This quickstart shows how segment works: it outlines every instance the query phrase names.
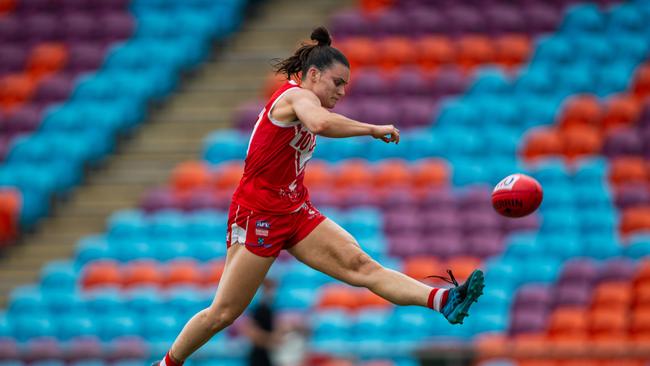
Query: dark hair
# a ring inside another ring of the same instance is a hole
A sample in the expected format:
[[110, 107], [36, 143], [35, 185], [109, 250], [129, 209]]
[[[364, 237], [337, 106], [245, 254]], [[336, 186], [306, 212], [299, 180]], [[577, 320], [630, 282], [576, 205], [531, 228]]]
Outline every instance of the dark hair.
[[350, 68], [349, 62], [343, 53], [331, 46], [332, 40], [327, 28], [321, 26], [313, 30], [310, 39], [317, 42], [316, 44], [307, 44], [303, 43], [299, 49], [289, 58], [282, 60], [277, 59], [274, 65], [276, 73], [284, 73], [289, 80], [294, 76], [301, 77], [308, 71], [311, 66], [315, 66], [318, 70], [323, 70], [330, 66], [336, 61]]

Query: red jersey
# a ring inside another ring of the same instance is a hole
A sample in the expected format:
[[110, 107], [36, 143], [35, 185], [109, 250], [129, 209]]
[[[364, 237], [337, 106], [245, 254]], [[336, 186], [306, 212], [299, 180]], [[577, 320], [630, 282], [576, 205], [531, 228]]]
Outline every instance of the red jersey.
[[297, 211], [309, 198], [308, 191], [303, 183], [306, 164], [311, 159], [316, 143], [316, 136], [312, 133], [298, 120], [290, 122], [281, 122], [271, 118], [271, 111], [279, 99], [291, 89], [300, 87], [294, 82], [290, 80], [274, 93], [260, 114], [253, 130], [248, 147], [243, 176], [233, 196], [233, 202], [255, 211], [273, 214], [287, 214]]

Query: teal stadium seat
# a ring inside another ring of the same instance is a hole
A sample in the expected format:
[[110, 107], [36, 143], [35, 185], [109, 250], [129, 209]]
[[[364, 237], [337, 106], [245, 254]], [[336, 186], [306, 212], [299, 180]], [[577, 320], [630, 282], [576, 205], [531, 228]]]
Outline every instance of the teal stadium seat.
[[12, 330], [10, 322], [9, 317], [6, 313], [7, 312], [2, 311], [1, 313], [0, 311], [0, 338], [8, 338], [12, 336], [12, 334], [13, 330]]
[[622, 247], [614, 233], [610, 231], [609, 235], [604, 235], [601, 233], [586, 233], [582, 235], [582, 239], [583, 255], [589, 257], [600, 259], [605, 259], [621, 255]]
[[86, 309], [85, 304], [79, 291], [58, 289], [59, 290], [45, 289], [41, 288], [41, 293], [44, 295], [45, 303], [48, 313], [54, 315], [80, 315], [86, 313]]
[[241, 133], [235, 130], [222, 130], [209, 134], [204, 141], [204, 154], [203, 159], [212, 164], [216, 164], [232, 160], [243, 160], [245, 157], [248, 144], [248, 138], [243, 136]]
[[99, 334], [98, 323], [103, 323], [103, 319], [98, 321], [88, 313], [81, 313], [64, 315], [60, 316], [52, 317], [52, 320], [55, 321], [57, 331], [56, 335], [58, 340], [65, 341], [78, 337], [91, 337]]
[[113, 259], [116, 257], [112, 247], [108, 245], [107, 241], [103, 235], [94, 235], [85, 237], [79, 240], [76, 245], [75, 256], [75, 266], [77, 270], [80, 269], [87, 264], [97, 260], [108, 259]]
[[46, 266], [41, 269], [40, 278], [40, 287], [42, 291], [60, 291], [73, 292], [76, 288], [76, 282], [79, 274], [75, 267], [74, 262], [66, 260], [67, 261], [55, 261], [49, 262]]
[[470, 88], [466, 91], [465, 95], [472, 96], [496, 96], [503, 97], [509, 94], [512, 89], [512, 84], [509, 78], [502, 69], [496, 68], [486, 68], [488, 67], [478, 70], [473, 83]]
[[41, 337], [56, 337], [56, 331], [51, 318], [48, 314], [38, 313], [32, 313], [28, 315], [12, 315], [9, 320], [12, 331], [13, 338], [14, 338], [19, 342], [24, 342], [30, 339]]
[[7, 314], [12, 317], [28, 316], [32, 314], [40, 314], [44, 315], [47, 314], [47, 309], [45, 300], [38, 286], [32, 285], [27, 286], [20, 286], [11, 291], [9, 299], [9, 304], [7, 310]]
[[514, 260], [524, 260], [540, 256], [543, 250], [540, 245], [538, 239], [537, 234], [533, 232], [517, 232], [506, 237], [504, 246], [505, 250], [503, 254], [503, 258]]
[[178, 318], [171, 314], [159, 314], [144, 315], [141, 319], [141, 331], [139, 335], [148, 341], [157, 342], [167, 342], [172, 343], [184, 325]]
[[[135, 335], [140, 334], [140, 320], [126, 313], [104, 315], [95, 317], [95, 321], [97, 322], [97, 336], [103, 341], [110, 341], [120, 337]], [[152, 339], [154, 339], [155, 335], [151, 334]], [[163, 323], [161, 319], [159, 323]]]
[[170, 314], [183, 323], [188, 320], [194, 315], [205, 308], [209, 306], [212, 301], [213, 296], [205, 296], [198, 288], [190, 286], [172, 288], [167, 294], [167, 299], [165, 303], [165, 307], [167, 314]]
[[416, 128], [414, 129], [409, 129], [408, 131], [400, 132], [401, 144], [403, 144], [406, 151], [405, 153], [409, 158], [409, 160], [418, 160], [418, 159], [434, 157], [442, 155], [446, 149], [445, 141], [436, 135], [438, 134], [428, 128]]
[[187, 236], [185, 232], [185, 218], [180, 212], [172, 210], [162, 210], [164, 211], [159, 211], [151, 215], [148, 219], [147, 229], [149, 238], [154, 241], [183, 241]]
[[604, 32], [605, 26], [605, 21], [603, 13], [601, 12], [596, 4], [582, 4], [573, 6], [566, 11], [562, 22], [560, 31], [564, 34], [591, 34]]
[[162, 315], [167, 313], [167, 309], [165, 308], [163, 295], [157, 287], [149, 286], [138, 286], [128, 290], [125, 295], [127, 300], [126, 305], [128, 311], [139, 319], [143, 319], [145, 316]]
[[83, 297], [87, 310], [94, 316], [102, 317], [123, 315], [125, 312], [125, 300], [122, 296], [120, 290], [116, 288], [99, 288], [97, 289], [88, 290], [83, 293]]
[[[565, 65], [570, 63], [575, 56], [572, 52], [571, 45], [568, 38], [558, 35], [548, 36], [540, 38], [537, 42], [533, 57], [533, 61], [535, 64], [540, 63], [542, 64], [547, 63], [550, 65]], [[533, 75], [542, 75], [542, 71], [551, 71], [547, 68], [543, 68]], [[543, 83], [542, 80], [534, 80], [539, 83]]]
[[628, 243], [624, 250], [625, 255], [631, 258], [640, 259], [650, 257], [650, 233], [644, 233], [642, 234], [637, 234], [633, 235], [629, 238]]
[[628, 4], [624, 3], [624, 4], [613, 5], [609, 10], [607, 26], [607, 31], [611, 34], [619, 34], [627, 36], [636, 36], [644, 33], [646, 30], [644, 15], [639, 9], [636, 4]]

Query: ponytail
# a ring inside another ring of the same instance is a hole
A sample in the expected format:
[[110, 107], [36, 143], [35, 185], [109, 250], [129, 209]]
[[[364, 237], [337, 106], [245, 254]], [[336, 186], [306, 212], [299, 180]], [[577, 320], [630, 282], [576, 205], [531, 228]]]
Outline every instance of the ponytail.
[[288, 80], [294, 77], [300, 78], [313, 66], [320, 70], [323, 70], [331, 65], [336, 61], [350, 68], [349, 60], [337, 49], [331, 46], [332, 40], [327, 28], [321, 26], [313, 30], [310, 38], [317, 44], [302, 44], [291, 57], [283, 60], [275, 60], [274, 68], [277, 73], [282, 73], [286, 75]]

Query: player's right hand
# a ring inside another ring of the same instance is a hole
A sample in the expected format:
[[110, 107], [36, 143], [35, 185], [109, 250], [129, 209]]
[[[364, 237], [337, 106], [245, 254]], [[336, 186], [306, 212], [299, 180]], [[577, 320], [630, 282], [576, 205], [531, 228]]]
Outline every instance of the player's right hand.
[[395, 126], [391, 124], [392, 125], [378, 125], [373, 129], [372, 136], [377, 139], [381, 139], [383, 141], [387, 143], [394, 142], [398, 144], [400, 139], [399, 130]]

